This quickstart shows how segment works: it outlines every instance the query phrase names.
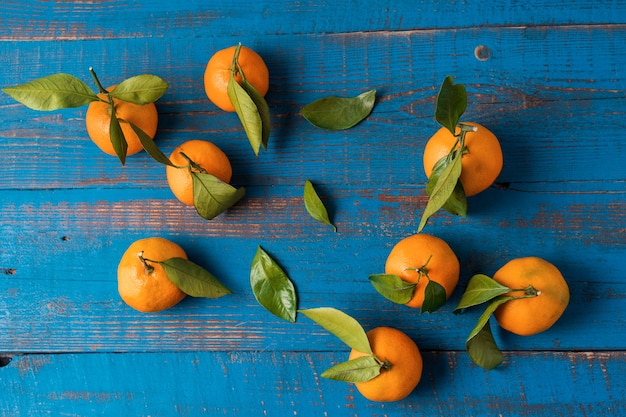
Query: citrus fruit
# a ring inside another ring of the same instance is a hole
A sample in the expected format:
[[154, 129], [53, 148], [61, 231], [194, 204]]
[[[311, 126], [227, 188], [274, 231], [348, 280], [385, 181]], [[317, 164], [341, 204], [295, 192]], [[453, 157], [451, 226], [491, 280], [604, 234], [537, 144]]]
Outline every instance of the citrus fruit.
[[164, 310], [174, 306], [186, 296], [167, 276], [162, 266], [154, 261], [164, 261], [175, 257], [187, 259], [185, 251], [178, 245], [164, 238], [151, 237], [136, 241], [130, 245], [123, 255], [118, 266], [118, 291], [123, 301], [133, 308], [141, 312], [155, 312]]
[[[475, 132], [467, 132], [465, 137], [464, 148], [461, 161], [462, 167], [460, 179], [467, 197], [475, 195], [491, 186], [501, 172], [503, 164], [503, 157], [500, 143], [494, 134], [486, 128], [476, 123], [463, 122], [463, 124], [474, 126], [479, 129]], [[426, 176], [430, 177], [434, 166], [439, 160], [449, 154], [457, 141], [457, 137], [453, 136], [447, 128], [441, 127], [429, 140], [424, 147], [423, 164]], [[457, 135], [461, 129], [457, 127]], [[457, 150], [459, 145], [456, 145]]]
[[460, 272], [460, 264], [456, 255], [445, 241], [437, 237], [422, 233], [418, 233], [405, 238], [398, 242], [392, 249], [386, 260], [385, 273], [399, 276], [404, 281], [416, 284], [412, 299], [405, 305], [415, 308], [421, 308], [425, 297], [425, 289], [429, 279], [436, 282], [444, 287], [446, 294], [446, 299], [448, 299], [458, 284]]
[[198, 167], [205, 172], [213, 175], [226, 183], [230, 182], [232, 175], [232, 167], [228, 157], [221, 149], [211, 142], [200, 140], [190, 140], [176, 147], [170, 157], [170, 161], [177, 167], [166, 165], [166, 175], [169, 187], [177, 198], [182, 202], [188, 205], [194, 205], [192, 178], [188, 168], [190, 165], [188, 158], [196, 165], [192, 166], [193, 172], [198, 172]]
[[[113, 99], [116, 115], [120, 122], [121, 128], [128, 145], [127, 151], [127, 155], [135, 154], [141, 151], [143, 147], [138, 137], [129, 124], [123, 121], [131, 122], [153, 139], [157, 131], [158, 115], [156, 107], [154, 103], [150, 103], [142, 105], [135, 104], [117, 99]], [[110, 155], [116, 155], [110, 136], [110, 122], [111, 118], [110, 109], [110, 104], [100, 101], [93, 101], [88, 107], [85, 118], [86, 126], [88, 134], [92, 141], [104, 152]], [[97, 94], [101, 99], [108, 100], [105, 94]], [[112, 92], [116, 86], [111, 86], [107, 91]]]
[[[501, 327], [513, 333], [526, 336], [537, 334], [550, 328], [560, 317], [568, 305], [570, 296], [569, 288], [560, 271], [552, 264], [538, 257], [526, 257], [511, 260], [507, 263], [494, 274], [493, 279], [499, 283], [512, 289], [519, 290], [506, 294], [513, 296], [523, 296], [528, 293], [529, 298], [522, 298], [508, 301], [498, 307], [494, 313], [495, 318]], [[529, 286], [533, 289], [526, 290]]]
[[[357, 389], [364, 397], [372, 401], [387, 402], [398, 401], [408, 396], [418, 384], [421, 378], [423, 366], [422, 356], [415, 342], [400, 330], [388, 327], [377, 327], [367, 332], [367, 336], [374, 354], [383, 364], [379, 375], [368, 381], [355, 383]], [[368, 355], [353, 349], [349, 356], [349, 360]]]
[[[235, 111], [228, 95], [227, 89], [230, 78], [234, 54], [237, 47], [233, 46], [216, 52], [210, 59], [207, 64], [204, 75], [204, 85], [206, 94], [210, 101], [223, 110], [229, 112]], [[239, 66], [244, 75], [246, 80], [264, 97], [269, 88], [269, 71], [261, 56], [251, 49], [241, 45], [238, 60]], [[236, 81], [241, 84], [242, 80], [241, 73], [237, 70], [235, 77]]]

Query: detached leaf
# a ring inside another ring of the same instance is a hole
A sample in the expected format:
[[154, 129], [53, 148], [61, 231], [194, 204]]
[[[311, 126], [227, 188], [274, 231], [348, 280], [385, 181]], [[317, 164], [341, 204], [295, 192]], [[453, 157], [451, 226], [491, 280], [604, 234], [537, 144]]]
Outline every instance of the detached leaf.
[[[462, 217], [466, 217], [467, 213], [467, 200], [464, 189], [460, 180], [457, 180], [457, 182], [452, 193], [441, 208], [452, 214], [461, 216]], [[442, 157], [434, 166], [426, 185], [426, 191], [429, 196], [432, 195], [435, 186], [446, 167], [450, 162], [450, 158], [446, 157]]]
[[493, 369], [503, 362], [503, 356], [494, 339], [490, 327], [489, 322], [487, 322], [483, 328], [471, 339], [466, 342], [466, 350], [473, 361], [484, 369], [489, 370]]
[[366, 354], [373, 355], [369, 341], [365, 332], [361, 325], [355, 319], [343, 312], [337, 309], [328, 307], [321, 307], [304, 310], [300, 310], [300, 312], [328, 331], [350, 347], [358, 351]]
[[405, 304], [409, 302], [413, 296], [415, 290], [416, 284], [406, 282], [396, 275], [392, 274], [374, 274], [369, 276], [369, 280], [377, 291], [385, 298], [397, 304]]
[[253, 260], [250, 275], [250, 282], [253, 293], [259, 304], [278, 317], [291, 322], [295, 322], [297, 303], [297, 297], [293, 284], [287, 275], [273, 259], [259, 246]]
[[271, 130], [271, 124], [269, 107], [263, 96], [244, 78], [241, 85], [255, 104], [260, 116], [262, 129], [261, 144], [264, 150], [267, 150], [268, 143]]
[[169, 87], [168, 83], [156, 75], [144, 74], [132, 77], [121, 82], [110, 94], [113, 97], [125, 101], [141, 105], [154, 102], [160, 98], [165, 93]]
[[482, 274], [475, 274], [469, 281], [465, 291], [459, 303], [453, 312], [457, 313], [463, 309], [483, 303], [501, 295], [505, 294], [511, 291], [511, 289], [500, 284], [489, 276]]
[[77, 78], [67, 74], [54, 74], [12, 87], [8, 87], [1, 89], [7, 94], [17, 101], [34, 110], [48, 111], [66, 108], [74, 108], [89, 104], [91, 102], [99, 100], [98, 96], [84, 83]]
[[228, 95], [233, 106], [240, 120], [254, 152], [257, 157], [263, 141], [263, 126], [261, 116], [258, 107], [248, 93], [235, 79], [231, 71], [230, 79], [227, 88]]
[[444, 79], [437, 97], [435, 114], [435, 118], [438, 123], [445, 127], [456, 137], [456, 128], [461, 116], [465, 112], [467, 105], [467, 93], [464, 85], [460, 84], [454, 84], [452, 76], [448, 76]]
[[232, 291], [219, 282], [210, 272], [198, 265], [184, 258], [172, 258], [158, 263], [164, 268], [167, 276], [175, 285], [188, 295], [195, 297], [217, 298], [232, 293]]
[[446, 300], [446, 292], [444, 287], [440, 284], [434, 281], [429, 279], [427, 284], [425, 288], [424, 299], [421, 309], [421, 313], [428, 312], [433, 312], [437, 310], [445, 304]]
[[452, 194], [460, 177], [462, 167], [461, 162], [461, 153], [458, 149], [449, 154], [450, 162], [445, 167], [433, 188], [432, 194], [430, 196], [427, 205], [423, 214], [418, 228], [418, 232], [421, 232], [429, 217], [438, 211], [446, 202]]
[[118, 119], [114, 110], [113, 103], [110, 106], [110, 112], [111, 116], [110, 120], [109, 131], [110, 138], [113, 148], [123, 166], [127, 155], [127, 151], [128, 145], [126, 139], [121, 128], [120, 123]]
[[337, 229], [335, 225], [330, 221], [329, 216], [327, 210], [322, 201], [315, 190], [313, 185], [310, 180], [306, 180], [304, 187], [304, 204], [307, 211], [311, 217], [320, 222], [324, 223], [332, 227], [336, 233]]
[[163, 152], [159, 149], [155, 143], [152, 138], [136, 125], [128, 121], [123, 122], [128, 123], [138, 137], [141, 143], [144, 150], [155, 160], [163, 164], [175, 167], [175, 166]]
[[349, 98], [332, 96], [317, 100], [303, 107], [301, 111], [303, 117], [316, 127], [331, 130], [341, 130], [351, 128], [366, 118], [371, 112], [375, 103], [376, 90], [372, 89], [357, 96]]
[[328, 379], [346, 382], [365, 382], [374, 378], [380, 374], [381, 365], [374, 356], [369, 355], [356, 358], [336, 365], [323, 372], [321, 376]]
[[194, 197], [194, 206], [199, 215], [207, 220], [211, 220], [231, 207], [245, 195], [245, 190], [242, 186], [238, 189], [223, 181], [209, 173], [191, 172]]

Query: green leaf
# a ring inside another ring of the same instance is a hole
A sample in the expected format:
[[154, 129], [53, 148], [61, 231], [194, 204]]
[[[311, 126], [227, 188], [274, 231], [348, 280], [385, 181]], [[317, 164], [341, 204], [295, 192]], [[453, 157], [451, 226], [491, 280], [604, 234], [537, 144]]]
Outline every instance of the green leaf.
[[467, 105], [467, 93], [464, 85], [460, 84], [454, 84], [452, 76], [448, 76], [444, 79], [437, 97], [435, 115], [437, 122], [448, 129], [456, 137], [456, 128], [461, 116], [465, 112]]
[[241, 85], [248, 94], [256, 106], [261, 120], [262, 129], [261, 144], [264, 150], [267, 150], [269, 138], [271, 130], [271, 124], [269, 107], [263, 96], [244, 78]]
[[361, 325], [355, 319], [343, 312], [337, 309], [328, 307], [322, 307], [302, 310], [300, 312], [328, 331], [350, 347], [358, 351], [366, 354], [373, 355], [369, 341], [365, 332]]
[[132, 129], [138, 137], [142, 145], [144, 150], [155, 160], [163, 164], [175, 167], [175, 166], [169, 159], [158, 147], [155, 143], [152, 138], [136, 125], [128, 121], [122, 121], [128, 123]]
[[98, 96], [84, 83], [75, 77], [67, 74], [56, 74], [44, 77], [16, 86], [3, 88], [2, 90], [14, 99], [28, 107], [35, 110], [48, 111], [66, 108], [74, 108], [89, 104], [91, 102], [99, 100]]
[[[467, 200], [464, 189], [460, 180], [457, 180], [457, 182], [452, 193], [445, 203], [442, 208], [452, 214], [466, 217], [467, 213]], [[442, 157], [434, 166], [426, 185], [426, 191], [429, 196], [433, 193], [435, 186], [441, 175], [451, 160], [447, 157]]]
[[461, 155], [460, 151], [456, 150], [451, 152], [449, 156], [450, 160], [446, 165], [433, 188], [432, 193], [429, 198], [427, 205], [421, 219], [418, 229], [419, 233], [424, 227], [429, 217], [439, 210], [446, 202], [452, 194], [460, 177], [462, 167], [461, 162]]
[[219, 282], [215, 276], [205, 269], [189, 260], [182, 258], [171, 258], [167, 260], [158, 263], [163, 267], [168, 278], [180, 289], [188, 295], [195, 297], [217, 298], [232, 293], [232, 291]]
[[362, 356], [336, 365], [323, 372], [321, 376], [328, 379], [346, 382], [365, 382], [374, 378], [380, 374], [381, 365], [374, 356], [369, 355], [367, 356]]
[[168, 83], [159, 77], [154, 75], [146, 74], [135, 76], [121, 82], [110, 94], [113, 98], [140, 105], [151, 103], [156, 101], [166, 92], [169, 87]]
[[385, 298], [397, 304], [405, 304], [409, 302], [413, 296], [415, 290], [416, 284], [406, 282], [396, 275], [392, 274], [373, 274], [369, 276], [369, 280], [377, 291]]
[[205, 219], [210, 220], [214, 218], [231, 207], [245, 195], [245, 188], [241, 187], [237, 189], [213, 175], [208, 173], [196, 172], [190, 171], [192, 179], [194, 198], [194, 206], [199, 215]]
[[499, 296], [494, 299], [490, 302], [485, 310], [480, 317], [476, 325], [466, 340], [469, 340], [476, 336], [489, 320], [494, 311], [502, 304], [509, 301], [514, 299], [516, 297], [508, 296]]
[[327, 210], [319, 196], [310, 180], [306, 180], [304, 187], [304, 204], [307, 211], [311, 217], [320, 222], [324, 223], [332, 227], [336, 233], [337, 229], [336, 226], [330, 221], [329, 216]]
[[475, 274], [469, 281], [465, 291], [459, 303], [453, 312], [457, 313], [463, 309], [483, 303], [501, 295], [511, 292], [511, 289], [500, 284], [489, 276], [482, 274]]
[[376, 90], [372, 89], [355, 97], [339, 97], [333, 96], [319, 99], [303, 107], [301, 111], [303, 117], [313, 125], [320, 128], [331, 130], [341, 130], [351, 128], [366, 118], [371, 112], [375, 103]]
[[113, 148], [123, 166], [127, 155], [127, 150], [128, 146], [126, 138], [125, 138], [118, 119], [115, 112], [113, 104], [111, 102], [110, 107], [110, 112], [111, 116], [110, 120], [109, 131], [110, 138]]
[[424, 299], [421, 309], [421, 313], [428, 312], [433, 312], [437, 310], [446, 303], [446, 292], [444, 287], [440, 284], [434, 281], [429, 279], [427, 284], [425, 288]]
[[253, 260], [250, 275], [250, 282], [254, 296], [260, 305], [276, 316], [283, 319], [295, 323], [297, 303], [297, 297], [293, 284], [287, 275], [275, 261], [259, 246]]
[[503, 359], [503, 356], [494, 339], [490, 327], [489, 322], [486, 322], [479, 332], [471, 339], [466, 342], [466, 349], [469, 355], [476, 364], [487, 370], [493, 369], [502, 363]]
[[256, 156], [258, 156], [259, 151], [263, 141], [263, 126], [261, 116], [258, 108], [254, 101], [246, 91], [235, 79], [231, 71], [230, 79], [227, 88], [228, 95], [239, 118], [246, 134]]

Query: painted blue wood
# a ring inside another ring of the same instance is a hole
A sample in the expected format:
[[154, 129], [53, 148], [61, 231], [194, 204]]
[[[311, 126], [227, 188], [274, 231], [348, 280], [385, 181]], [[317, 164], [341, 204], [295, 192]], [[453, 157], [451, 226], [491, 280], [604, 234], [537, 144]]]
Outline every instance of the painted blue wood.
[[[247, 187], [246, 199], [210, 223], [171, 197], [162, 167], [143, 154], [133, 156], [124, 167], [91, 144], [84, 130], [85, 108], [43, 113], [33, 112], [0, 93], [0, 358], [14, 357], [0, 372], [0, 416], [69, 415], [297, 415], [619, 416], [626, 413], [624, 375], [626, 272], [626, 165], [621, 162], [625, 87], [626, 4], [622, 1], [440, 2], [292, 2], [189, 1], [113, 2], [3, 2], [0, 8], [0, 88], [57, 72], [71, 73], [91, 84], [88, 68], [93, 66], [106, 86], [138, 73], [155, 73], [170, 82], [170, 89], [157, 104], [160, 114], [157, 142], [166, 153], [187, 139], [208, 139], [222, 147], [234, 163], [233, 184]], [[460, 286], [441, 312], [425, 314], [384, 301], [367, 282], [367, 275], [381, 271], [392, 244], [414, 232], [426, 202], [421, 157], [424, 144], [437, 127], [432, 117], [438, 85], [447, 74], [468, 87], [469, 105], [465, 118], [487, 125], [501, 140], [506, 164], [494, 187], [472, 199], [466, 220], [438, 213], [424, 230], [447, 240], [462, 261]], [[368, 328], [386, 324], [406, 331], [425, 352], [425, 376], [409, 400], [384, 406], [365, 401], [350, 385], [322, 379], [319, 374], [348, 353], [339, 341], [302, 316], [294, 325], [277, 319], [257, 305], [248, 287], [249, 266], [258, 244], [271, 253], [294, 280], [302, 308], [330, 305], [347, 311]], [[472, 273], [491, 273], [511, 258], [530, 255], [541, 256], [559, 266], [571, 287], [572, 301], [561, 320], [548, 332], [524, 339], [492, 327], [506, 358], [504, 367], [488, 373], [472, 365], [464, 351], [464, 340], [481, 312], [451, 313]], [[148, 236], [165, 236], [184, 246], [192, 260], [208, 268], [233, 289], [234, 295], [217, 300], [188, 299], [167, 312], [146, 315], [133, 311], [118, 298], [115, 273], [119, 258], [131, 241]], [[222, 112], [207, 101], [202, 88], [203, 67], [213, 51], [239, 42], [252, 47], [263, 55], [271, 72], [270, 105], [273, 131], [268, 151], [254, 157], [235, 115]], [[345, 132], [327, 132], [312, 127], [298, 114], [302, 106], [327, 94], [355, 95], [373, 87], [379, 92], [376, 105], [368, 120]], [[339, 232], [311, 220], [302, 206], [302, 185], [312, 179], [327, 204]]]
[[532, 353], [508, 357], [504, 368], [489, 373], [473, 366], [464, 354], [445, 352], [423, 352], [425, 366], [421, 381], [415, 391], [405, 400], [397, 403], [372, 403], [361, 397], [352, 384], [327, 380], [318, 376], [335, 362], [344, 361], [348, 352], [229, 352], [207, 353], [195, 352], [172, 355], [167, 353], [110, 355], [105, 354], [31, 355], [16, 357], [0, 371], [0, 387], [4, 390], [0, 400], [0, 417], [19, 417], [47, 415], [102, 416], [129, 415], [141, 417], [155, 416], [254, 415], [281, 416], [287, 415], [396, 416], [435, 416], [484, 417], [497, 415], [535, 417], [549, 416], [570, 417], [583, 415], [622, 416], [626, 411], [626, 381], [623, 377], [626, 367], [624, 353]]

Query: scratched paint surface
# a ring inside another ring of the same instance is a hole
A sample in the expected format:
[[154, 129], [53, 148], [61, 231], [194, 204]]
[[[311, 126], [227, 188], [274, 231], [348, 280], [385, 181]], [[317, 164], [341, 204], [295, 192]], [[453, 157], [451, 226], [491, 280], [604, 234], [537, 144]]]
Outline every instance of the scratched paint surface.
[[[174, 199], [166, 184], [163, 167], [142, 153], [130, 158], [126, 166], [99, 151], [85, 135], [84, 108], [43, 113], [32, 111], [0, 93], [0, 194], [0, 416], [95, 416], [297, 415], [620, 416], [626, 414], [626, 312], [626, 165], [620, 159], [624, 152], [626, 6], [621, 1], [529, 2], [364, 2], [336, 5], [325, 2], [158, 1], [46, 2], [3, 1], [0, 10], [0, 88], [58, 72], [70, 73], [91, 84], [88, 68], [93, 65], [106, 86], [138, 73], [154, 73], [169, 81], [170, 89], [159, 101], [159, 145], [166, 153], [188, 139], [210, 139], [226, 152], [234, 167], [233, 185], [246, 186], [246, 197], [228, 212], [208, 223]], [[366, 276], [381, 271], [392, 244], [414, 232], [426, 202], [421, 158], [424, 144], [437, 127], [432, 117], [437, 88], [447, 74], [467, 86], [469, 105], [465, 117], [488, 126], [500, 139], [506, 161], [495, 186], [471, 200], [467, 219], [437, 214], [424, 231], [444, 238], [458, 254], [462, 268], [460, 286], [442, 310], [429, 315], [391, 304], [374, 292]], [[424, 352], [425, 372], [418, 389], [404, 402], [381, 405], [365, 401], [351, 385], [325, 380], [319, 374], [348, 355], [344, 345], [303, 317], [293, 324], [277, 320], [257, 304], [249, 289], [249, 264], [259, 244], [272, 254], [295, 282], [301, 309], [326, 305], [344, 309], [368, 328], [384, 325], [400, 328], [410, 335]], [[538, 255], [557, 265], [571, 286], [571, 303], [561, 320], [546, 333], [528, 338], [513, 336], [494, 326], [495, 337], [505, 352], [505, 366], [487, 373], [470, 362], [463, 345], [480, 312], [451, 313], [472, 273], [492, 273], [511, 258]], [[164, 236], [182, 245], [191, 259], [206, 267], [234, 290], [234, 295], [216, 300], [187, 299], [169, 311], [145, 315], [128, 308], [118, 297], [115, 272], [120, 256], [132, 241], [149, 236]], [[239, 42], [252, 47], [263, 56], [271, 72], [269, 100], [273, 131], [268, 151], [255, 158], [234, 114], [221, 112], [207, 100], [201, 84], [205, 63], [214, 51]], [[299, 115], [301, 106], [326, 95], [351, 96], [376, 87], [378, 102], [368, 119], [348, 131], [328, 132], [314, 128]], [[339, 231], [314, 222], [303, 209], [302, 190], [306, 178], [315, 182]]]

